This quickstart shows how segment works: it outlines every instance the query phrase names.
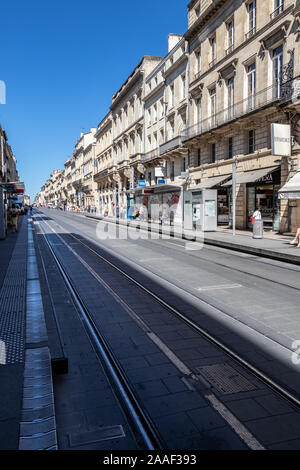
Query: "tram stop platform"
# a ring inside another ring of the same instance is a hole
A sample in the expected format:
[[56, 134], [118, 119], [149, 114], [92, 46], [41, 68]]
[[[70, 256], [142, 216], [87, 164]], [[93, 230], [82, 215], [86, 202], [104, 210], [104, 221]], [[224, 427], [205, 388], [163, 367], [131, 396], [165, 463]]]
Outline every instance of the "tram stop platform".
[[[260, 256], [279, 261], [300, 265], [300, 249], [294, 246], [290, 245], [290, 241], [295, 237], [291, 234], [278, 234], [274, 232], [264, 231], [262, 239], [253, 239], [251, 231], [237, 230], [233, 236], [232, 230], [220, 227], [214, 232], [203, 232], [195, 230], [187, 230], [175, 225], [160, 224], [152, 222], [150, 223], [137, 220], [123, 219], [118, 219], [110, 217], [105, 217], [95, 214], [85, 213], [85, 217], [101, 220], [105, 222], [121, 225], [171, 236], [171, 237], [184, 239], [188, 242], [198, 242], [194, 249], [199, 249], [199, 244], [210, 245], [250, 254], [256, 256]], [[191, 250], [194, 248], [192, 243], [187, 247]]]
[[0, 382], [1, 386], [0, 401], [0, 450], [22, 450], [55, 449], [57, 445], [54, 410], [51, 362], [41, 294], [30, 218], [22, 215], [19, 220], [19, 231], [15, 233], [9, 231], [7, 238], [0, 241]]

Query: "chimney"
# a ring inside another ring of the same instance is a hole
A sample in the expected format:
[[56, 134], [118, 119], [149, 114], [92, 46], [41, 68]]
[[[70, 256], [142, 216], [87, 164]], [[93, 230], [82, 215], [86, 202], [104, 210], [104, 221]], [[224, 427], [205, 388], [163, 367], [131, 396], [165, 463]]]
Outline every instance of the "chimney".
[[172, 34], [172, 33], [168, 35], [168, 54], [171, 51], [182, 38], [183, 36], [179, 34]]

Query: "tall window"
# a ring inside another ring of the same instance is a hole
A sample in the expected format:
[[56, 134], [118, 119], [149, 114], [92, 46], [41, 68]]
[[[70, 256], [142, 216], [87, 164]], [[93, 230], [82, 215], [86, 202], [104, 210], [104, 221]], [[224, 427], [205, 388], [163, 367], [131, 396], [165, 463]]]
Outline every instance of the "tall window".
[[173, 139], [174, 137], [174, 121], [170, 121], [169, 124], [169, 130], [170, 134], [169, 135], [169, 139]]
[[248, 11], [248, 32], [246, 36], [248, 38], [255, 34], [256, 30], [256, 0], [253, 0], [253, 1], [249, 3], [247, 7]]
[[247, 67], [247, 78], [248, 98], [248, 110], [250, 111], [254, 109], [255, 109], [255, 101], [256, 81], [256, 66], [255, 61], [254, 63], [248, 66]]
[[284, 0], [274, 0], [274, 10], [271, 15], [271, 19], [275, 18], [278, 15], [283, 12], [284, 8]]
[[135, 138], [133, 134], [131, 137], [131, 153], [132, 155], [135, 154]]
[[210, 60], [211, 60], [209, 65], [212, 66], [216, 63], [216, 35], [215, 35], [210, 38]]
[[233, 157], [233, 137], [229, 137], [228, 140], [228, 159], [232, 159]]
[[197, 165], [198, 167], [201, 166], [201, 148], [199, 148], [197, 152]]
[[153, 108], [153, 119], [155, 123], [157, 120], [157, 105], [155, 104]]
[[227, 24], [227, 48], [226, 53], [229, 54], [234, 48], [234, 21], [232, 18]]
[[216, 88], [212, 88], [214, 89], [210, 90], [210, 108], [211, 121], [211, 125], [212, 127], [216, 126], [217, 121], [216, 120]]
[[195, 53], [195, 75], [200, 74], [201, 70], [201, 50], [197, 50]]
[[170, 85], [170, 106], [173, 107], [174, 105], [174, 84]]
[[234, 118], [234, 77], [231, 77], [231, 78], [227, 80], [227, 88], [228, 108], [228, 112], [227, 116], [229, 120]]
[[211, 161], [213, 164], [216, 160], [216, 144], [214, 143], [212, 144], [211, 145]]
[[160, 117], [161, 119], [164, 115], [164, 102], [162, 98], [160, 101]]
[[281, 93], [282, 70], [283, 68], [283, 46], [281, 45], [272, 51], [273, 73], [273, 95], [275, 98], [279, 98]]
[[250, 154], [255, 152], [255, 130], [250, 130], [248, 133], [248, 153]]
[[182, 75], [181, 79], [182, 81], [182, 99], [184, 99], [186, 95], [186, 75], [184, 75], [186, 74]]
[[125, 130], [128, 126], [128, 112], [126, 108], [125, 113]]
[[150, 127], [151, 123], [151, 108], [149, 108], [148, 111], [148, 124]]

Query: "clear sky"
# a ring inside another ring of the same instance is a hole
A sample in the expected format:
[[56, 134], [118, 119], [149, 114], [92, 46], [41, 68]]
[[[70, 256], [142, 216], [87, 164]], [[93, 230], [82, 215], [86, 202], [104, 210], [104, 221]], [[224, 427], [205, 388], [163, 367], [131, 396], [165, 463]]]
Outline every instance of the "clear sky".
[[0, 35], [1, 51], [0, 80], [5, 81], [7, 94], [5, 105], [0, 104], [0, 123], [7, 133], [9, 142], [17, 159], [20, 178], [26, 185], [26, 191], [33, 198], [54, 169], [62, 169], [66, 158], [72, 155], [73, 149], [81, 131], [97, 125], [109, 110], [112, 94], [118, 90], [124, 81], [144, 55], [166, 56], [167, 52], [167, 40], [169, 32], [183, 34], [187, 29], [187, 0], [116, 0], [112, 1], [106, 0], [43, 0], [2, 1]]

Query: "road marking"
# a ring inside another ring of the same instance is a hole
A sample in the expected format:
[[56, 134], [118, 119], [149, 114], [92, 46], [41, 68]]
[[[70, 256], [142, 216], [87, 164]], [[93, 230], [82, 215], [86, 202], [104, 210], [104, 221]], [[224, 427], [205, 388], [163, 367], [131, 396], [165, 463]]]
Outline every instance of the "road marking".
[[165, 343], [161, 341], [161, 340], [156, 334], [152, 332], [148, 332], [147, 334], [148, 336], [170, 360], [184, 375], [191, 375], [192, 371], [172, 352]]
[[167, 257], [163, 257], [163, 256], [159, 258], [145, 258], [137, 260], [140, 262], [145, 262], [162, 261], [173, 261], [173, 258]]
[[214, 409], [223, 417], [230, 426], [247, 445], [250, 449], [255, 450], [266, 450], [245, 427], [228, 409], [224, 404], [220, 402], [214, 394], [208, 394], [210, 395], [205, 395], [208, 400], [211, 404]]
[[196, 290], [201, 291], [217, 290], [224, 289], [231, 289], [244, 287], [242, 285], [238, 284], [230, 284], [224, 285], [220, 284], [222, 285], [205, 286], [207, 287], [196, 288]]

